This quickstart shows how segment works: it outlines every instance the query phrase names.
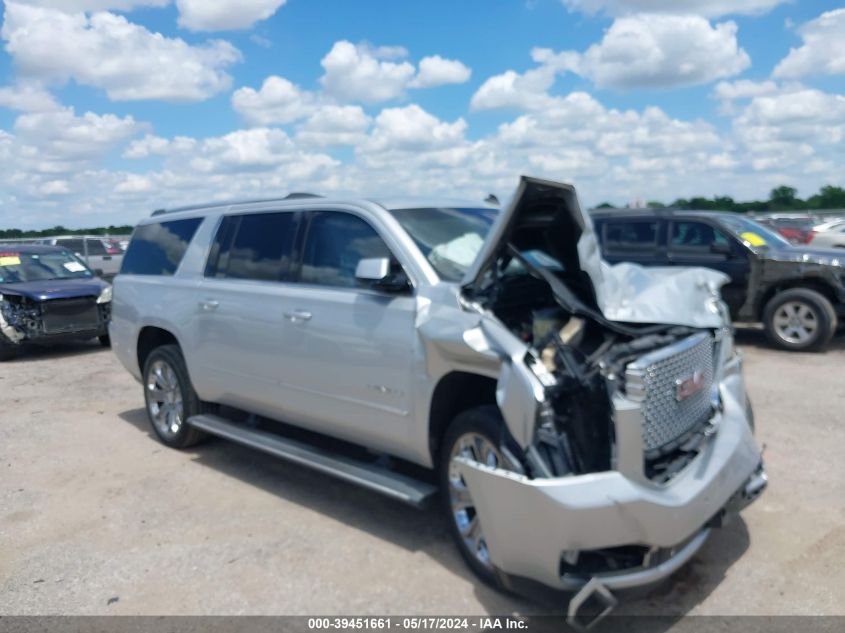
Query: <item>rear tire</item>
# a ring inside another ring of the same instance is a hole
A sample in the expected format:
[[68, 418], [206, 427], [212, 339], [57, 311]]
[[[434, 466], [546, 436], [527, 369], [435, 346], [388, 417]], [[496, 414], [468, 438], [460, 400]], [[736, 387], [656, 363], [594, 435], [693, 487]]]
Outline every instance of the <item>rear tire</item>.
[[172, 448], [183, 449], [195, 445], [207, 436], [204, 432], [189, 425], [186, 421], [192, 416], [213, 411], [214, 406], [199, 399], [191, 384], [184, 358], [178, 345], [171, 344], [161, 346], [153, 350], [146, 359], [143, 374], [143, 387], [148, 418], [154, 431], [161, 442]]
[[514, 446], [507, 433], [504, 421], [497, 406], [482, 406], [465, 411], [458, 415], [447, 429], [442, 441], [438, 464], [438, 476], [440, 485], [442, 506], [449, 525], [449, 529], [462, 556], [474, 573], [485, 582], [500, 589], [504, 588], [501, 581], [502, 573], [490, 561], [482, 526], [471, 496], [463, 480], [452, 464], [452, 458], [459, 454], [466, 456], [491, 466], [512, 470], [521, 470], [520, 466], [513, 464]]
[[3, 362], [14, 359], [17, 355], [18, 350], [15, 346], [4, 341], [0, 341], [0, 362]]
[[792, 351], [814, 351], [826, 347], [837, 329], [837, 319], [835, 311], [829, 300], [818, 292], [805, 288], [793, 288], [776, 294], [766, 305], [763, 314], [763, 321], [767, 335], [771, 342], [782, 349]]

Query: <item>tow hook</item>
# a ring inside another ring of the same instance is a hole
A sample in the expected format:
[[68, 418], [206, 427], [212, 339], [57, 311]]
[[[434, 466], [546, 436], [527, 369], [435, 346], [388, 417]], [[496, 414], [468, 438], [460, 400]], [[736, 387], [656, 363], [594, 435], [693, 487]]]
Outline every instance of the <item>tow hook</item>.
[[[569, 602], [567, 614], [567, 624], [574, 629], [583, 631], [590, 629], [607, 616], [617, 606], [618, 602], [608, 588], [604, 586], [596, 576], [586, 583]], [[583, 614], [578, 613], [585, 608], [589, 610]]]
[[761, 463], [757, 470], [749, 479], [746, 483], [743, 489], [743, 496], [746, 501], [750, 502], [754, 500], [764, 491], [768, 484], [768, 477]]

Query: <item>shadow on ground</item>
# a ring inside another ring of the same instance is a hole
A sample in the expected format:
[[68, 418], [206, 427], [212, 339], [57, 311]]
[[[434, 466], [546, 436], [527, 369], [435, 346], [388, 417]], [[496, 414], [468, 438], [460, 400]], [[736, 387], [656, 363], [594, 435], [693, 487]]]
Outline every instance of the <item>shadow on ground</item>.
[[777, 351], [786, 354], [800, 353], [815, 354], [821, 354], [845, 350], [845, 331], [840, 329], [825, 349], [815, 352], [793, 352], [781, 350], [769, 341], [762, 329], [753, 327], [737, 327], [735, 334], [735, 342], [740, 345], [753, 347], [761, 349]]
[[34, 362], [35, 361], [57, 359], [74, 356], [80, 356], [110, 351], [100, 345], [99, 341], [95, 339], [86, 341], [75, 341], [56, 343], [50, 345], [26, 344], [17, 349], [17, 354], [11, 359], [3, 364]]

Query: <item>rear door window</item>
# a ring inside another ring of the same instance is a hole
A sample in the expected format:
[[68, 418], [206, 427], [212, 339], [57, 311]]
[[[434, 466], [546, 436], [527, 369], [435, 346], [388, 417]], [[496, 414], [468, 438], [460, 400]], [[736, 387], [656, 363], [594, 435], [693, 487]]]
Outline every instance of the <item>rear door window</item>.
[[605, 247], [608, 252], [649, 252], [656, 250], [658, 239], [658, 222], [654, 220], [609, 220], [604, 223], [604, 237]]
[[712, 245], [730, 246], [731, 242], [727, 236], [707, 223], [696, 221], [673, 221], [670, 236], [670, 249], [674, 252], [701, 252], [710, 253]]
[[107, 250], [101, 240], [91, 239], [86, 240], [87, 244], [88, 254], [90, 256], [104, 256], [108, 254]]
[[185, 219], [138, 226], [134, 232], [122, 263], [121, 274], [155, 275], [172, 276], [176, 271], [203, 218], [189, 218]]
[[300, 281], [304, 283], [342, 287], [356, 287], [355, 273], [359, 260], [367, 258], [388, 258], [393, 260], [390, 250], [372, 226], [360, 217], [345, 212], [314, 212], [311, 218], [303, 251]]
[[56, 245], [63, 247], [72, 252], [77, 254], [84, 255], [84, 243], [83, 239], [60, 239], [56, 241]]
[[298, 214], [293, 212], [269, 212], [271, 213], [248, 214], [223, 217], [210, 253], [205, 275], [211, 277], [265, 281], [280, 281], [288, 279], [299, 220]]

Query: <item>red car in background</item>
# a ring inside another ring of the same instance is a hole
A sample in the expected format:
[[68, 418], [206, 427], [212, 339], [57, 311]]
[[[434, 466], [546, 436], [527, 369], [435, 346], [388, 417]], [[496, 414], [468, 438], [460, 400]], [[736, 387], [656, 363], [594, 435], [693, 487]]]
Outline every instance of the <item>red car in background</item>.
[[785, 238], [794, 244], [807, 244], [811, 241], [814, 234], [814, 227], [818, 221], [815, 217], [806, 216], [801, 218], [765, 218], [756, 220], [760, 223], [770, 227], [776, 231]]

